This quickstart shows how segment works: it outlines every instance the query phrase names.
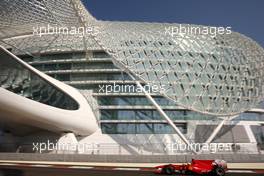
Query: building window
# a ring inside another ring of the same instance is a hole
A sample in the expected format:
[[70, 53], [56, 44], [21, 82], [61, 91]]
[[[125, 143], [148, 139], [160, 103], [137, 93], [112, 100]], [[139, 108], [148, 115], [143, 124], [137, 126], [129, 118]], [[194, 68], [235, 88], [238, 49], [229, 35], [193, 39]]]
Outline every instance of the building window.
[[96, 58], [110, 58], [110, 57], [106, 52], [102, 51], [95, 51], [97, 52], [93, 52], [93, 57]]
[[[168, 124], [166, 123], [101, 123], [101, 127], [103, 135], [104, 134], [176, 134], [175, 130]], [[182, 133], [186, 134], [187, 132], [187, 123], [183, 123], [177, 124], [175, 122], [175, 125], [179, 128]]]

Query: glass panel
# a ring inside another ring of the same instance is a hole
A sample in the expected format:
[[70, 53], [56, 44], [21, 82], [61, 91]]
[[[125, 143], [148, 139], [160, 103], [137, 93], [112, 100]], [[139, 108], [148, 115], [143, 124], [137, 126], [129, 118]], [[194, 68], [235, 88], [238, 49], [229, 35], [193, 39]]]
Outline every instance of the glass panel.
[[[101, 125], [102, 133], [107, 134], [176, 134], [176, 133], [172, 128], [171, 126], [165, 123], [101, 123]], [[182, 133], [186, 134], [187, 132], [187, 124], [183, 123], [185, 124], [175, 124], [180, 130]]]
[[[101, 114], [101, 120], [164, 120], [164, 118], [155, 110], [139, 110], [135, 109], [129, 110], [122, 110], [120, 107], [120, 110], [111, 109], [109, 110], [102, 109], [100, 110]], [[218, 120], [213, 116], [207, 115], [186, 110], [187, 111], [181, 110], [165, 110], [165, 113], [173, 120]]]
[[106, 52], [102, 51], [95, 51], [97, 52], [93, 52], [93, 57], [96, 58], [110, 58], [110, 57]]
[[12, 58], [13, 57], [1, 49], [0, 56], [1, 60], [0, 61], [0, 86], [12, 92], [30, 99], [35, 101], [55, 107], [63, 109], [76, 110], [79, 106], [76, 101], [75, 101], [69, 96], [49, 83], [33, 72], [29, 70], [23, 65]]

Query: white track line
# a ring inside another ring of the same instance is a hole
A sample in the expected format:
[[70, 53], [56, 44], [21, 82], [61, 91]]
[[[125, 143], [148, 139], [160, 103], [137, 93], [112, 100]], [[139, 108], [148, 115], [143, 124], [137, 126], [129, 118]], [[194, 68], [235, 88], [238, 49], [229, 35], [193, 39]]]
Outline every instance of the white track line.
[[142, 169], [138, 168], [115, 168], [112, 170], [120, 170], [133, 171], [140, 171]]
[[77, 169], [93, 169], [95, 167], [90, 167], [86, 166], [88, 167], [84, 166], [70, 166], [66, 168]]
[[16, 166], [18, 164], [8, 163], [0, 163], [0, 165], [7, 166]]
[[254, 171], [250, 170], [229, 170], [226, 172], [231, 173], [254, 173]]
[[29, 165], [27, 166], [36, 167], [53, 167], [50, 165], [43, 165], [37, 164], [35, 165]]

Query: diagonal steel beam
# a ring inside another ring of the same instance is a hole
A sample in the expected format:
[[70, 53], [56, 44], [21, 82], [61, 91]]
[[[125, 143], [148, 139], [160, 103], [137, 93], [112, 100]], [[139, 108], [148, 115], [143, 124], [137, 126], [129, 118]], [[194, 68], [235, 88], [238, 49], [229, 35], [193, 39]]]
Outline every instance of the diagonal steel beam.
[[210, 136], [206, 141], [205, 143], [208, 144], [210, 144], [219, 132], [220, 131], [227, 120], [225, 117], [224, 121], [223, 119], [214, 130], [212, 134]]
[[[233, 116], [231, 117], [225, 117], [218, 125], [214, 130], [213, 132], [207, 140], [206, 140], [205, 144], [210, 144], [214, 139], [219, 132], [227, 121], [229, 121], [237, 117], [238, 116]], [[197, 153], [200, 154], [202, 151], [201, 150]]]
[[[139, 81], [138, 81], [130, 74], [129, 74], [134, 81], [136, 81], [137, 86], [140, 87], [142, 91], [150, 102], [154, 105], [159, 113], [168, 123], [174, 130], [179, 136], [182, 140], [187, 146], [191, 146], [191, 144], [181, 131], [179, 129], [167, 115], [163, 110], [157, 103], [153, 98], [144, 88]], [[196, 154], [198, 153], [192, 148], [191, 148], [193, 153]]]
[[211, 135], [207, 140], [205, 143], [208, 144], [210, 144], [222, 128], [223, 126], [226, 122], [231, 120], [237, 117], [238, 116], [234, 116], [230, 117], [226, 117], [220, 122], [222, 123], [219, 123], [217, 127], [216, 127]]

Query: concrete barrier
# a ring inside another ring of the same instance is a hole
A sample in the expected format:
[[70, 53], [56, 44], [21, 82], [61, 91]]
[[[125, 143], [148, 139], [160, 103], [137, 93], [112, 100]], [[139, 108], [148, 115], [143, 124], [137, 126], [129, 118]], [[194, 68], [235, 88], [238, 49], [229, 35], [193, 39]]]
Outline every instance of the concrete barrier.
[[76, 162], [90, 162], [113, 163], [182, 163], [189, 162], [193, 159], [221, 159], [225, 160], [230, 163], [264, 163], [264, 155], [250, 154], [232, 154], [234, 155], [226, 154], [215, 154], [185, 155], [101, 155], [67, 154], [46, 154], [24, 153], [0, 153], [0, 160], [5, 160], [28, 161], [43, 161]]

